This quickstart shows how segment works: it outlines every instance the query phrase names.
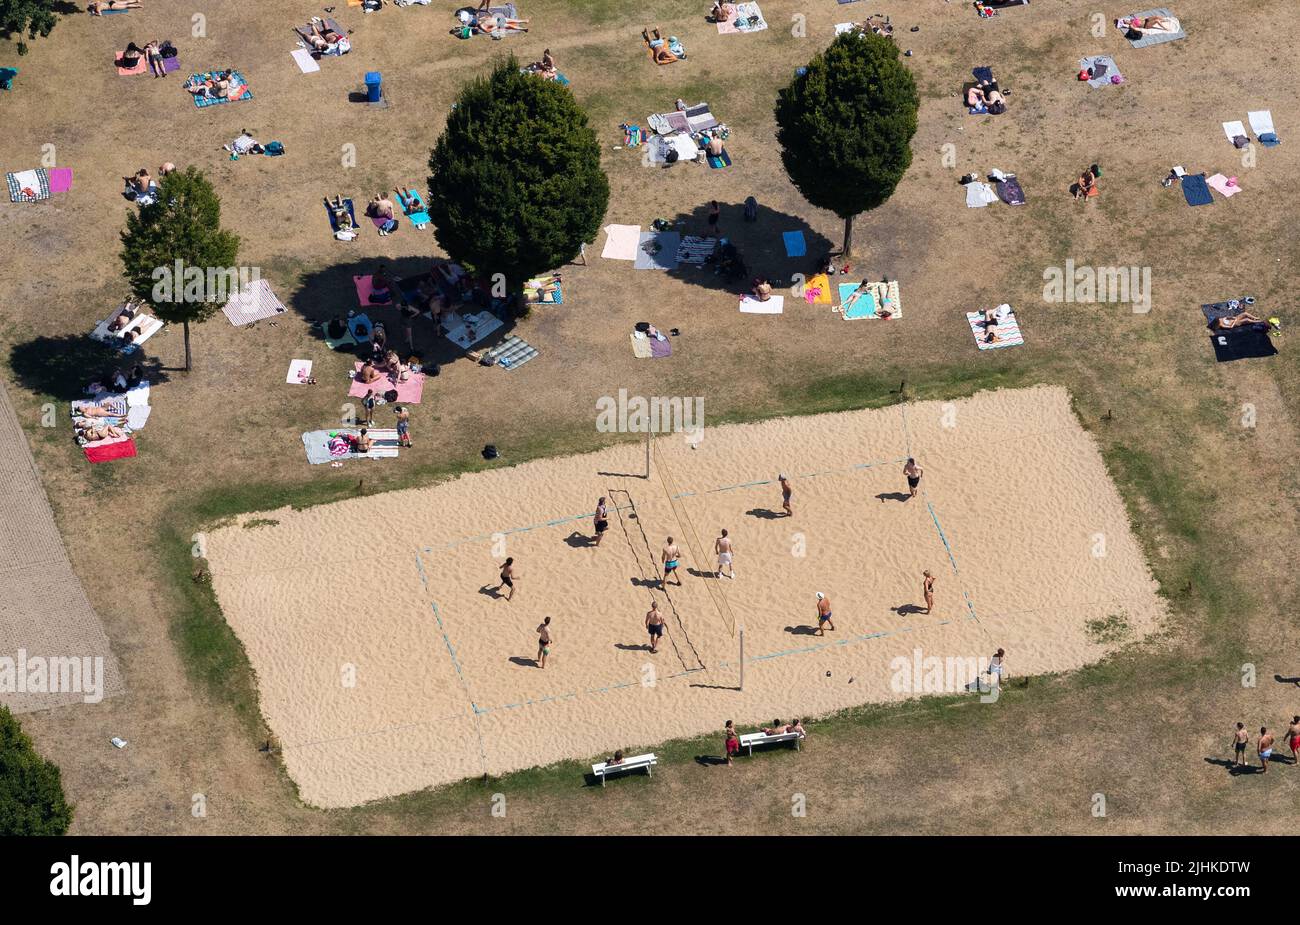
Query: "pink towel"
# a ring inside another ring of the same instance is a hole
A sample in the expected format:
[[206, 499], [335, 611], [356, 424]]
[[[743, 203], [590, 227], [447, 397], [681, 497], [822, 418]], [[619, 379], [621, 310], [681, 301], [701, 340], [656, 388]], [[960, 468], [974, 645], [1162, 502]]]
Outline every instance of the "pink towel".
[[1228, 178], [1221, 174], [1216, 174], [1206, 180], [1207, 184], [1226, 198], [1228, 198], [1242, 190], [1238, 183], [1236, 177]]
[[372, 301], [372, 294], [374, 290], [372, 275], [353, 277], [360, 305], [366, 307], [375, 305], [390, 306], [394, 305], [394, 300], [391, 296], [392, 289], [389, 290], [390, 294], [389, 300], [384, 302]]
[[[381, 377], [373, 383], [366, 384], [354, 379], [348, 392], [349, 396], [363, 398], [368, 390], [374, 390], [376, 394], [381, 396], [389, 390], [396, 389], [398, 394], [397, 402], [413, 404], [421, 402], [423, 388], [425, 377], [424, 373], [412, 373], [407, 381], [395, 385], [390, 375], [381, 371]], [[357, 372], [361, 369], [362, 363], [354, 363]]]
[[48, 170], [48, 179], [51, 193], [58, 193], [65, 192], [71, 189], [73, 177], [73, 172], [72, 168], [52, 168]]
[[148, 64], [144, 55], [141, 56], [136, 67], [129, 69], [121, 67], [120, 64], [123, 52], [119, 52], [115, 57], [115, 64], [118, 74], [122, 76], [127, 76], [143, 74], [148, 70]]

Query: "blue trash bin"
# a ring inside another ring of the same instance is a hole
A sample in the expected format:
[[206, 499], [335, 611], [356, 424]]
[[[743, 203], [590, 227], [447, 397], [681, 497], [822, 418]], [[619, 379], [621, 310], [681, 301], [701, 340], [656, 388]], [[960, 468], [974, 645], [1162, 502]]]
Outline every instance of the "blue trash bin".
[[381, 99], [381, 91], [382, 79], [381, 72], [367, 72], [365, 76], [365, 85], [367, 93], [367, 102], [372, 103], [378, 103]]

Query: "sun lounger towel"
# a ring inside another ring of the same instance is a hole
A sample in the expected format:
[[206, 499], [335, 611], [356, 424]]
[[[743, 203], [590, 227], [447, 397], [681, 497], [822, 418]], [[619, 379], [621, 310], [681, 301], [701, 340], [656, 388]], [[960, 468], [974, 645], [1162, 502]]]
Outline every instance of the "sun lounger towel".
[[[424, 382], [426, 377], [424, 373], [411, 373], [408, 379], [399, 383], [394, 381], [390, 374], [380, 370], [380, 378], [366, 385], [353, 377], [348, 393], [350, 397], [364, 397], [367, 391], [373, 390], [378, 396], [392, 390], [397, 390], [397, 402], [415, 404], [421, 401]], [[363, 364], [357, 361], [354, 365], [354, 371], [359, 372]]]
[[121, 63], [124, 52], [118, 51], [114, 57], [114, 66], [120, 76], [131, 76], [145, 73], [148, 69], [148, 65], [147, 58], [143, 55], [140, 56], [135, 66], [131, 68], [124, 68]]
[[1192, 206], [1198, 206], [1212, 203], [1213, 199], [1207, 184], [1205, 174], [1187, 174], [1182, 177], [1181, 186], [1188, 204]]
[[740, 312], [752, 314], [783, 314], [784, 295], [773, 295], [764, 303], [747, 294], [740, 297], [739, 308]]
[[985, 207], [998, 199], [992, 188], [988, 184], [978, 181], [966, 184], [966, 203], [968, 207], [973, 208]]
[[1008, 205], [1022, 205], [1026, 202], [1024, 193], [1015, 175], [1009, 175], [995, 185], [998, 198]]
[[831, 286], [828, 274], [820, 273], [805, 281], [804, 290], [805, 301], [809, 304], [823, 304], [828, 305], [832, 304]]
[[148, 406], [150, 394], [150, 385], [146, 380], [134, 388], [127, 391], [126, 395], [128, 407], [131, 408]]
[[48, 171], [43, 168], [5, 174], [11, 201], [16, 202], [34, 202], [50, 198], [51, 192]]
[[1080, 71], [1092, 69], [1094, 76], [1086, 82], [1092, 89], [1123, 83], [1124, 79], [1116, 63], [1112, 57], [1107, 55], [1099, 55], [1080, 59]]
[[678, 249], [678, 263], [703, 266], [715, 252], [718, 239], [687, 235], [681, 237]]
[[845, 320], [852, 320], [877, 317], [877, 303], [875, 293], [869, 289], [864, 292], [858, 293], [859, 283], [842, 283], [838, 285], [840, 303], [839, 312]]
[[304, 359], [292, 359], [286, 378], [286, 383], [291, 384], [305, 384], [310, 377], [313, 364], [313, 361]]
[[92, 463], [100, 463], [119, 459], [135, 457], [137, 452], [133, 438], [126, 437], [107, 441], [102, 441], [84, 446], [83, 451], [87, 460]]
[[1022, 345], [1024, 341], [1017, 321], [1013, 312], [1008, 312], [1005, 321], [995, 325], [995, 332], [999, 339], [991, 343], [985, 340], [986, 332], [983, 314], [978, 312], [971, 313], [967, 312], [966, 317], [977, 343], [978, 349], [983, 350]]
[[50, 168], [47, 172], [49, 187], [51, 194], [65, 192], [71, 189], [73, 178], [73, 168]]
[[360, 454], [353, 452], [346, 452], [335, 455], [331, 453], [331, 435], [359, 435], [360, 427], [350, 427], [309, 432], [302, 435], [302, 439], [309, 463], [315, 465], [327, 463], [337, 460], [364, 458], [394, 458], [398, 456], [398, 437], [396, 429], [368, 429], [368, 435], [373, 439], [372, 450], [367, 454]]
[[984, 0], [983, 5], [996, 9], [1004, 9], [1019, 6], [1029, 5], [1029, 0]]
[[855, 2], [858, 2], [858, 0], [838, 0], [839, 5], [844, 5]]
[[487, 338], [503, 326], [502, 320], [487, 310], [476, 312], [466, 312], [462, 313], [452, 312], [444, 314], [442, 323], [446, 331], [445, 337], [463, 349], [469, 349]]
[[[237, 71], [232, 71], [231, 80], [232, 84], [237, 82], [236, 89], [240, 91], [236, 95], [223, 97], [212, 96], [208, 97], [203, 97], [197, 94], [190, 94], [196, 106], [202, 108], [232, 102], [251, 100], [253, 95], [243, 75]], [[204, 74], [191, 75], [190, 81], [195, 78], [206, 79], [212, 76], [211, 72]]]
[[607, 237], [601, 256], [608, 259], [635, 261], [637, 257], [641, 230], [639, 225], [628, 225], [612, 224], [605, 226]]
[[418, 191], [411, 190], [407, 206], [403, 207], [403, 212], [411, 223], [418, 231], [430, 225], [431, 220], [422, 197]]
[[1253, 303], [1245, 302], [1248, 297], [1244, 296], [1237, 299], [1216, 303], [1201, 304], [1201, 309], [1207, 320], [1207, 326], [1221, 318], [1233, 317], [1252, 307]]
[[1208, 186], [1218, 192], [1226, 198], [1230, 197], [1241, 191], [1236, 177], [1229, 178], [1220, 173], [1208, 178], [1206, 182]]
[[539, 355], [538, 351], [521, 338], [515, 335], [510, 335], [500, 344], [484, 353], [485, 358], [493, 361], [495, 365], [505, 369], [515, 369]]
[[[1144, 19], [1154, 16], [1162, 16], [1169, 17], [1174, 20], [1177, 26], [1176, 32], [1155, 32], [1149, 33], [1136, 40], [1129, 39], [1130, 45], [1134, 48], [1143, 48], [1162, 43], [1175, 41], [1186, 38], [1186, 34], [1177, 18], [1168, 8], [1159, 8], [1132, 14], [1123, 18], [1122, 23], [1134, 19]], [[1128, 32], [1128, 27], [1122, 24], [1118, 27], [1121, 32]]]
[[1248, 120], [1252, 130], [1262, 144], [1266, 147], [1275, 146], [1281, 142], [1277, 137], [1270, 110], [1254, 111], [1248, 113]]
[[353, 276], [354, 283], [357, 293], [359, 304], [364, 307], [373, 305], [380, 306], [393, 306], [395, 299], [395, 294], [392, 288], [388, 289], [386, 298], [382, 295], [376, 295], [372, 275]]
[[250, 283], [228, 301], [221, 311], [233, 325], [238, 326], [249, 324], [285, 313], [287, 309], [274, 294], [267, 280], [260, 278]]
[[680, 242], [680, 234], [676, 232], [641, 232], [634, 267], [639, 270], [671, 270], [677, 267], [677, 253]]
[[1255, 325], [1218, 332], [1211, 335], [1211, 342], [1217, 362], [1227, 362], [1248, 358], [1261, 358], [1276, 355], [1278, 352], [1272, 338], [1263, 327]]
[[299, 48], [291, 51], [291, 55], [302, 73], [311, 73], [320, 71], [320, 65], [307, 48]]

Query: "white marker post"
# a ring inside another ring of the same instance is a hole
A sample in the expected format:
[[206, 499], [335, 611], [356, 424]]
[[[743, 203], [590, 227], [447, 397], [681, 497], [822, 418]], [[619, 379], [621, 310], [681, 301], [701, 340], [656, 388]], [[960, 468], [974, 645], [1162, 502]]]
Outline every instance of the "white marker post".
[[739, 689], [743, 693], [745, 660], [744, 655], [744, 630], [743, 625], [739, 628], [739, 658], [740, 672]]

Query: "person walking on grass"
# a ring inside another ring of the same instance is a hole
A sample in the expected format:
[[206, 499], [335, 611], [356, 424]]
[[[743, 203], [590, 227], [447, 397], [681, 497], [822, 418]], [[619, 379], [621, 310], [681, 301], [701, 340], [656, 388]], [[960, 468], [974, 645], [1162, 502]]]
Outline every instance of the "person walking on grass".
[[729, 537], [728, 532], [725, 528], [721, 530], [721, 535], [715, 541], [715, 551], [717, 555], [718, 567], [716, 577], [721, 579], [725, 565], [727, 571], [727, 577], [731, 579], [735, 578], [733, 562], [733, 551], [732, 542]]
[[514, 582], [517, 576], [515, 570], [513, 557], [508, 557], [502, 567], [500, 574], [500, 582], [494, 590], [499, 593], [502, 588], [510, 588], [505, 598], [508, 601], [512, 600], [515, 589]]
[[1249, 734], [1245, 727], [1243, 722], [1237, 722], [1233, 737], [1232, 745], [1234, 753], [1234, 757], [1232, 765], [1234, 768], [1239, 766], [1244, 767], [1247, 763], [1246, 756], [1246, 750], [1249, 740]]
[[791, 500], [792, 494], [792, 489], [786, 475], [783, 473], [778, 475], [778, 479], [782, 492], [782, 506], [786, 516], [792, 516]]
[[[668, 578], [676, 573], [680, 563], [680, 551], [674, 541], [673, 537], [669, 536], [661, 552], [661, 560], [663, 564], [663, 575], [660, 586], [666, 588]], [[682, 587], [681, 577], [677, 574], [677, 586]]]
[[366, 427], [373, 427], [373, 416], [376, 405], [375, 393], [373, 389], [368, 389], [363, 399], [363, 407]]
[[1261, 764], [1262, 774], [1267, 772], [1268, 762], [1272, 756], [1275, 739], [1273, 735], [1269, 733], [1266, 727], [1261, 727], [1260, 732], [1260, 736], [1257, 743], [1257, 749]]
[[933, 607], [933, 593], [935, 578], [928, 569], [923, 571], [923, 594], [925, 602], [925, 614], [931, 614]]
[[907, 483], [909, 491], [909, 497], [913, 498], [916, 496], [919, 483], [923, 474], [923, 470], [916, 462], [914, 458], [909, 457], [907, 460], [903, 470]]
[[724, 729], [724, 752], [727, 766], [733, 766], [733, 757], [740, 752], [740, 741], [732, 720], [727, 720]]
[[396, 426], [400, 447], [410, 448], [412, 445], [409, 432], [410, 426], [410, 414], [409, 409], [402, 406], [395, 406], [394, 410], [396, 417]]
[[551, 617], [547, 616], [536, 630], [539, 638], [536, 662], [539, 668], [546, 669], [546, 660], [550, 653], [553, 642], [553, 637], [550, 630]]
[[1293, 719], [1288, 727], [1286, 736], [1289, 747], [1292, 753], [1292, 760], [1293, 764], [1300, 763], [1300, 716], [1293, 716]]
[[645, 618], [645, 626], [649, 635], [650, 643], [650, 652], [656, 655], [658, 642], [662, 637], [665, 625], [665, 621], [660, 611], [656, 600], [652, 600], [651, 608]]
[[835, 631], [835, 627], [832, 621], [832, 616], [831, 603], [828, 597], [822, 592], [817, 592], [816, 596], [817, 600], [817, 635], [824, 636], [824, 631], [827, 626], [833, 631]]
[[604, 534], [608, 528], [608, 517], [606, 503], [606, 498], [602, 496], [598, 500], [594, 515], [594, 544], [597, 548], [601, 543]]

